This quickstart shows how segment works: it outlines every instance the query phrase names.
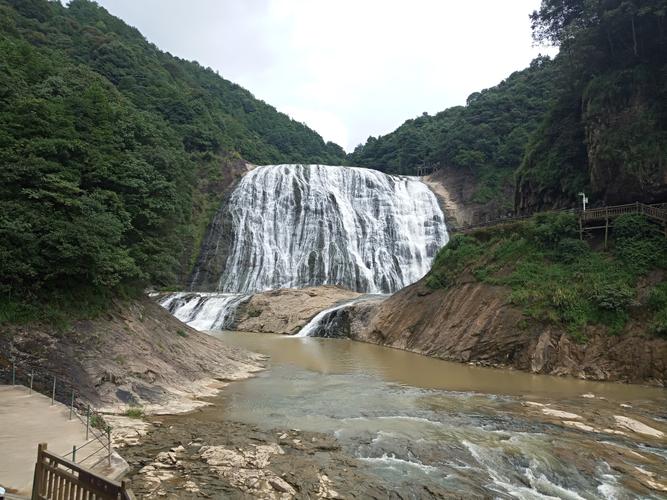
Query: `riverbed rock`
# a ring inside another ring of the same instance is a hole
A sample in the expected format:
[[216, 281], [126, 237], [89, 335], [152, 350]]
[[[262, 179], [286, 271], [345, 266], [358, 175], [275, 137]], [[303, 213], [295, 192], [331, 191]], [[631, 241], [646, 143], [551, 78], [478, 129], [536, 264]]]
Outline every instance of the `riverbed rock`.
[[642, 434], [658, 438], [662, 438], [665, 434], [663, 432], [647, 425], [634, 419], [624, 416], [614, 416], [617, 426], [630, 430], [636, 433]]
[[215, 472], [226, 479], [234, 486], [256, 498], [267, 499], [284, 499], [293, 498], [296, 492], [291, 485], [267, 468], [270, 463], [272, 455], [285, 453], [279, 445], [274, 443], [267, 445], [252, 445], [234, 450], [223, 446], [204, 446], [201, 450], [201, 459], [210, 465]]
[[239, 306], [230, 329], [249, 332], [285, 334], [291, 335], [296, 333], [321, 311], [332, 307], [338, 303], [354, 299], [362, 295], [340, 287], [327, 285], [300, 289], [281, 289], [258, 293], [252, 296], [249, 301]]

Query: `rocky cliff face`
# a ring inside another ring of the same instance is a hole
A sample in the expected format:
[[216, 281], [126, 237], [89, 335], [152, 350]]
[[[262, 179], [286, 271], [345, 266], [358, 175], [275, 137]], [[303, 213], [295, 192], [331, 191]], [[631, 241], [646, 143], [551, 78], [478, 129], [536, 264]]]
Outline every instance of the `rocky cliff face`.
[[640, 201], [647, 203], [663, 202], [667, 197], [667, 134], [661, 131], [654, 117], [649, 103], [636, 93], [630, 99], [619, 102], [608, 102], [596, 105], [592, 102], [586, 103], [585, 128], [591, 190], [595, 197], [607, 204], [618, 204]]
[[215, 176], [202, 177], [200, 190], [215, 200], [215, 211], [206, 229], [193, 270], [189, 269], [185, 283], [187, 289], [195, 291], [209, 291], [217, 289], [219, 279], [226, 262], [232, 237], [232, 227], [226, 213], [219, 209], [226, 204], [239, 180], [248, 172], [254, 168], [254, 166], [241, 160], [234, 160], [230, 159], [221, 166], [217, 181], [213, 180]]
[[593, 206], [624, 204], [638, 201], [646, 203], [663, 203], [667, 198], [667, 134], [664, 123], [656, 109], [655, 101], [643, 96], [640, 88], [630, 95], [612, 95], [607, 90], [598, 92], [592, 90], [565, 105], [561, 104], [549, 117], [537, 140], [528, 150], [516, 175], [515, 211], [523, 214], [557, 208], [576, 207], [580, 190], [587, 193]]
[[641, 329], [630, 326], [624, 335], [613, 336], [600, 332], [592, 335], [586, 345], [578, 344], [563, 331], [525, 318], [520, 310], [508, 304], [509, 290], [472, 281], [447, 290], [430, 290], [421, 281], [400, 291], [381, 303], [363, 303], [354, 305], [348, 310], [350, 335], [352, 339], [393, 347], [457, 362], [472, 362], [483, 365], [509, 367], [541, 374], [566, 375], [587, 379], [646, 383], [663, 386], [667, 380], [667, 340], [641, 335]]
[[512, 199], [514, 188], [511, 184], [503, 185], [500, 192], [492, 199], [485, 203], [475, 202], [475, 195], [479, 187], [479, 179], [469, 171], [450, 167], [444, 167], [428, 176], [424, 177], [424, 181], [435, 194], [443, 211], [447, 228], [454, 229], [463, 226], [500, 218], [509, 215], [503, 204], [503, 200]]

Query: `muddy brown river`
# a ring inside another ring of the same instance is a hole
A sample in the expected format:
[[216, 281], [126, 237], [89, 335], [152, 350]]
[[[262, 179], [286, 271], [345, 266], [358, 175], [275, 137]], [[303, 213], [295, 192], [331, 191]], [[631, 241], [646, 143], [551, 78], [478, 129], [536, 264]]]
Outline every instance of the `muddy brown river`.
[[333, 434], [350, 454], [365, 462], [386, 484], [407, 493], [413, 486], [433, 485], [459, 496], [507, 498], [664, 498], [667, 493], [667, 455], [665, 435], [667, 431], [667, 395], [665, 389], [552, 377], [446, 362], [398, 350], [344, 340], [217, 332], [226, 343], [270, 355], [269, 369], [253, 379], [231, 384], [221, 395], [220, 418], [252, 424], [262, 428], [293, 428]]
[[[151, 463], [159, 472], [164, 465], [152, 462], [157, 454], [181, 444], [176, 477], [161, 482], [158, 489], [139, 472], [132, 481], [146, 497], [195, 498], [200, 494], [184, 485], [185, 479], [201, 488], [201, 493], [214, 498], [247, 498], [255, 496], [247, 478], [237, 479], [237, 469], [216, 469], [202, 461], [202, 444], [224, 445], [223, 462], [262, 443], [280, 443], [285, 453], [273, 456], [262, 477], [280, 477], [295, 487], [297, 498], [332, 497], [322, 493], [323, 476], [342, 498], [455, 498], [586, 499], [667, 498], [667, 395], [664, 389], [551, 377], [447, 362], [387, 348], [345, 340], [287, 337], [274, 335], [213, 332], [226, 343], [268, 355], [267, 369], [251, 379], [232, 383], [211, 401], [213, 405], [183, 416], [159, 417], [161, 427], [149, 436], [144, 444], [126, 451], [135, 470]], [[292, 498], [269, 487], [262, 498]], [[245, 494], [234, 488], [241, 480]]]

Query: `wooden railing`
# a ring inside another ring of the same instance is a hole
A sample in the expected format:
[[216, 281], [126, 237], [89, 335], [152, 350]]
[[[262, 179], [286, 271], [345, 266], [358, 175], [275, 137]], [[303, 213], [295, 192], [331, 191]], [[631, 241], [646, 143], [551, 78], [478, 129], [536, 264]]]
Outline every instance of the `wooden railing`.
[[597, 208], [587, 210], [580, 213], [580, 217], [585, 221], [612, 219], [622, 215], [635, 213], [644, 215], [649, 218], [662, 222], [667, 221], [667, 212], [662, 205], [648, 205], [639, 203], [630, 204]]
[[38, 449], [37, 460], [35, 468], [32, 495], [32, 500], [135, 500], [134, 496], [126, 480], [121, 483], [110, 480], [64, 458], [49, 452], [46, 444], [39, 444]]
[[[572, 213], [577, 215], [582, 226], [587, 222], [598, 221], [609, 221], [622, 215], [635, 213], [644, 215], [650, 219], [662, 223], [663, 226], [667, 227], [667, 204], [660, 204], [650, 205], [639, 203], [611, 206], [588, 209], [584, 211], [572, 209], [555, 210], [550, 212], [565, 213]], [[450, 229], [450, 232], [457, 232], [466, 233], [482, 228], [517, 222], [531, 218], [534, 214], [529, 215], [513, 216], [468, 225]]]

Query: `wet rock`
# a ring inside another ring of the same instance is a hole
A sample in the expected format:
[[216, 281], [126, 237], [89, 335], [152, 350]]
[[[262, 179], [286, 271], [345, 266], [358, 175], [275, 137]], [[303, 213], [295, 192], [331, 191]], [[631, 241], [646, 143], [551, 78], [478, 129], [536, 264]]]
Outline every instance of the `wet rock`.
[[210, 465], [214, 471], [226, 479], [234, 486], [257, 497], [270, 499], [279, 498], [291, 498], [297, 493], [292, 486], [268, 468], [272, 456], [285, 453], [277, 443], [268, 445], [251, 445], [247, 447], [232, 449], [222, 446], [203, 446], [201, 452], [201, 459]]
[[317, 494], [318, 498], [335, 499], [342, 498], [337, 491], [333, 490], [333, 483], [326, 474], [320, 474], [318, 480], [319, 478], [319, 488]]
[[617, 426], [630, 430], [637, 433], [646, 435], [658, 438], [662, 438], [665, 434], [663, 432], [657, 429], [653, 428], [634, 419], [628, 417], [622, 416], [614, 416]]
[[581, 416], [573, 413], [553, 409], [549, 408], [542, 408], [542, 412], [546, 415], [554, 417], [567, 419], [571, 420], [576, 419], [581, 419]]

